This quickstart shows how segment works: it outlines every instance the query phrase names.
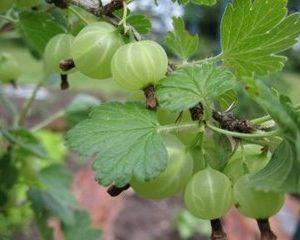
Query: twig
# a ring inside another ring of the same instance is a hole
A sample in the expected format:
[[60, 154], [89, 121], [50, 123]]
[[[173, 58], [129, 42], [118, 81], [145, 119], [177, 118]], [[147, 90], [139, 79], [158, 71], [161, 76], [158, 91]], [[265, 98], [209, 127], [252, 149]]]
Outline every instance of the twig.
[[217, 111], [213, 111], [213, 118], [220, 123], [221, 128], [224, 129], [231, 131], [243, 133], [252, 133], [255, 129], [251, 126], [249, 121], [247, 120], [242, 120], [235, 118], [232, 114], [228, 113], [222, 113]]
[[1, 105], [3, 105], [6, 110], [10, 113], [13, 118], [13, 125], [14, 127], [17, 123], [18, 116], [18, 112], [16, 107], [5, 95], [4, 97], [4, 93], [2, 89], [0, 87], [0, 101]]
[[21, 112], [17, 124], [18, 122], [18, 126], [22, 126], [23, 125], [27, 115], [32, 105], [39, 90], [43, 84], [43, 81], [39, 81], [41, 82], [38, 82], [33, 91], [31, 96], [28, 100], [24, 105]]
[[94, 15], [98, 17], [106, 16], [113, 17], [113, 12], [122, 8], [123, 8], [123, 1], [121, 0], [113, 0], [109, 3], [104, 6], [101, 5], [103, 4], [91, 4], [91, 2], [82, 0], [73, 0], [69, 1], [65, 0], [47, 0], [48, 3], [52, 3], [56, 6], [62, 8], [67, 8], [69, 4], [72, 4], [84, 9]]
[[38, 131], [38, 130], [42, 129], [47, 126], [55, 120], [59, 118], [64, 116], [65, 111], [64, 110], [60, 110], [62, 111], [59, 111], [55, 113], [50, 115], [49, 118], [48, 118], [36, 125], [32, 128], [31, 129], [32, 132]]
[[251, 139], [252, 138], [259, 138], [272, 137], [277, 135], [281, 132], [279, 130], [275, 130], [267, 132], [262, 131], [260, 132], [257, 131], [252, 133], [242, 133], [238, 132], [230, 131], [223, 129], [219, 128], [208, 123], [206, 123], [206, 127], [215, 132], [226, 135], [239, 138]]

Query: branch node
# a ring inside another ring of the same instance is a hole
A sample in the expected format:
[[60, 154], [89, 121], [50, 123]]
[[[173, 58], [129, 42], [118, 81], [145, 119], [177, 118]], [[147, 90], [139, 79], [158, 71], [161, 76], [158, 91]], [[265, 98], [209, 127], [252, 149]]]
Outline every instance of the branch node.
[[248, 120], [240, 119], [235, 118], [231, 113], [222, 113], [217, 111], [213, 111], [213, 118], [220, 123], [221, 128], [224, 129], [231, 131], [243, 133], [252, 133], [255, 129], [253, 128]]
[[157, 108], [158, 104], [155, 97], [155, 89], [153, 85], [151, 85], [143, 89], [146, 100], [146, 108], [154, 110]]
[[193, 107], [189, 109], [191, 117], [192, 120], [194, 121], [201, 120], [203, 116], [203, 106], [200, 101], [198, 104]]

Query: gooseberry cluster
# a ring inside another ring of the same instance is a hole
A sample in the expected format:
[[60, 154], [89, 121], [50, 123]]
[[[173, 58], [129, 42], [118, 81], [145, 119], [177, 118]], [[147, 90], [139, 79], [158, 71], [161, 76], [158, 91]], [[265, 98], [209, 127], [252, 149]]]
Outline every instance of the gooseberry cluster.
[[[75, 68], [83, 74], [91, 78], [102, 79], [113, 78], [119, 85], [128, 90], [135, 90], [142, 89], [150, 85], [155, 85], [158, 81], [164, 77], [167, 70], [168, 60], [167, 56], [163, 48], [155, 42], [147, 40], [135, 42], [131, 42], [126, 44], [122, 36], [119, 32], [112, 24], [105, 22], [97, 22], [87, 26], [80, 31], [76, 37], [69, 34], [60, 34], [54, 37], [48, 42], [45, 52], [45, 59], [48, 69], [59, 74], [66, 74], [71, 73], [68, 65], [68, 60], [72, 60]], [[67, 63], [64, 64], [65, 59]]]
[[259, 191], [252, 188], [249, 184], [249, 175], [258, 171], [270, 160], [270, 152], [261, 151], [262, 147], [261, 145], [248, 144], [238, 149], [228, 161], [224, 169], [221, 171], [214, 169], [209, 166], [199, 170], [193, 171], [193, 161], [191, 155], [186, 149], [185, 145], [175, 136], [169, 137], [164, 140], [169, 154], [169, 161], [166, 170], [153, 180], [146, 182], [139, 182], [135, 179], [130, 183], [136, 193], [142, 197], [152, 199], [160, 199], [172, 196], [179, 192], [183, 192], [185, 207], [194, 215], [199, 218], [209, 220], [222, 218], [234, 205], [242, 215], [252, 218], [259, 219], [266, 219], [278, 212], [282, 206], [284, 201], [284, 194], [280, 193]]
[[[257, 172], [265, 166], [270, 159], [270, 152], [263, 150], [262, 146], [250, 144], [239, 147], [228, 161], [224, 168], [217, 170], [204, 163], [200, 169], [197, 162], [200, 158], [193, 160], [193, 156], [187, 149], [186, 145], [190, 144], [184, 134], [163, 135], [165, 145], [169, 156], [167, 168], [155, 178], [145, 182], [141, 182], [136, 179], [131, 180], [130, 185], [139, 196], [149, 199], [161, 199], [169, 197], [181, 192], [183, 193], [185, 206], [194, 215], [203, 219], [216, 219], [223, 216], [235, 205], [240, 213], [251, 218], [265, 219], [275, 214], [282, 206], [284, 199], [284, 195], [280, 193], [257, 191], [248, 184], [249, 174]], [[66, 34], [57, 35], [49, 41], [45, 51], [45, 60], [49, 69], [60, 74], [69, 74], [71, 70], [63, 66], [69, 64], [67, 60], [71, 59], [75, 68], [82, 73], [91, 78], [102, 79], [113, 78], [123, 89], [134, 90], [144, 89], [149, 86], [156, 85], [158, 81], [164, 77], [167, 71], [168, 63], [167, 55], [161, 46], [155, 42], [147, 40], [124, 43], [127, 41], [112, 24], [105, 22], [97, 22], [84, 27], [76, 37]], [[160, 122], [167, 124], [174, 122], [172, 115], [162, 108], [158, 108], [158, 117]], [[134, 96], [132, 100], [140, 100], [140, 96]], [[190, 118], [185, 113], [183, 118]]]

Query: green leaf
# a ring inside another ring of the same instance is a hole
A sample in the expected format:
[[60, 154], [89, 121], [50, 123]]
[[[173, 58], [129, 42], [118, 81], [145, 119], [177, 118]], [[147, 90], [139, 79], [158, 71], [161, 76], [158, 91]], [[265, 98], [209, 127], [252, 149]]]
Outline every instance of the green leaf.
[[299, 174], [300, 170], [300, 113], [292, 105], [291, 101], [286, 97], [277, 95], [261, 81], [250, 81], [251, 90], [250, 91], [253, 95], [254, 100], [266, 110], [281, 129], [283, 134], [283, 141], [274, 152], [270, 161], [265, 168], [256, 174], [251, 176], [250, 183], [254, 187], [261, 190], [267, 190], [287, 192], [300, 192], [300, 178]]
[[291, 115], [291, 111], [288, 110], [288, 106], [283, 104], [280, 100], [278, 96], [265, 84], [259, 80], [250, 80], [249, 78], [248, 82], [250, 83], [248, 90], [252, 95], [253, 99], [262, 107], [265, 109], [272, 118], [286, 134], [291, 133], [298, 130], [299, 123], [295, 122], [295, 121]]
[[29, 198], [36, 208], [43, 210], [47, 210], [50, 216], [55, 216], [61, 219], [66, 223], [71, 224], [74, 222], [74, 215], [73, 210], [77, 205], [76, 200], [69, 190], [72, 179], [72, 175], [64, 166], [58, 165], [52, 165], [41, 172], [39, 178], [42, 183], [46, 188], [43, 190], [35, 188], [31, 188], [28, 193]]
[[268, 1], [258, 0], [254, 1], [250, 0], [233, 0], [227, 7], [222, 20], [221, 29], [221, 40], [223, 53], [224, 64], [234, 69], [237, 75], [250, 75], [254, 73], [261, 75], [281, 70], [287, 58], [275, 54], [283, 51], [289, 48], [295, 44], [300, 33], [300, 27], [299, 12], [286, 17], [287, 11], [286, 5], [288, 0], [276, 0]]
[[92, 96], [84, 94], [79, 94], [78, 97], [77, 95], [66, 109], [65, 114], [65, 118], [71, 127], [76, 125], [79, 122], [85, 119], [88, 115], [91, 109], [96, 106], [100, 104], [100, 101], [96, 98]]
[[127, 19], [127, 23], [134, 27], [136, 31], [140, 33], [140, 34], [144, 34], [148, 33], [151, 29], [151, 22], [149, 18], [148, 18], [144, 15], [129, 15]]
[[199, 5], [206, 5], [211, 6], [216, 4], [217, 0], [191, 0], [192, 3]]
[[237, 94], [235, 90], [232, 89], [219, 96], [217, 100], [216, 101], [216, 105], [221, 112], [227, 111], [230, 108], [237, 102]]
[[197, 51], [199, 43], [199, 39], [197, 35], [193, 36], [188, 33], [185, 29], [184, 22], [182, 18], [178, 17], [173, 17], [173, 23], [174, 31], [169, 31], [167, 34], [165, 41], [166, 45], [180, 58], [184, 60], [188, 59], [191, 56]]
[[300, 169], [299, 154], [296, 149], [294, 142], [299, 150], [300, 133], [294, 140], [292, 144], [286, 140], [281, 143], [275, 151], [270, 161], [264, 169], [253, 175], [251, 175], [249, 183], [254, 187], [259, 190], [272, 191], [276, 191], [296, 193], [300, 193], [300, 178], [299, 173]]
[[120, 187], [124, 186], [130, 181], [133, 176], [137, 179], [144, 181], [153, 178], [163, 170], [165, 169], [168, 159], [166, 150], [161, 137], [157, 132], [159, 125], [155, 112], [146, 109], [142, 104], [136, 103], [128, 103], [124, 104], [118, 103], [107, 103], [93, 109], [90, 115], [90, 118], [81, 122], [67, 133], [67, 143], [70, 148], [84, 155], [93, 155], [97, 153], [98, 156], [93, 165], [93, 168], [96, 172], [96, 178], [102, 185], [106, 186], [113, 183]]
[[214, 64], [189, 64], [175, 71], [160, 82], [157, 88], [156, 93], [159, 103], [163, 107], [173, 111], [180, 111], [188, 109], [194, 106], [200, 102], [208, 104], [212, 100], [223, 94], [234, 87], [234, 75], [223, 67], [212, 65]]
[[48, 158], [48, 156], [47, 152], [44, 147], [37, 138], [33, 135], [27, 130], [22, 128], [17, 128], [19, 129], [0, 129], [1, 134], [8, 140], [12, 143], [17, 144], [21, 151], [23, 151], [23, 155], [33, 154], [34, 155], [40, 158]]
[[[50, 217], [47, 211], [47, 210], [41, 208], [37, 205], [36, 205], [34, 201], [32, 201], [31, 207], [33, 210], [35, 218], [35, 221], [39, 230], [41, 237], [42, 240], [53, 240], [53, 229], [49, 227], [48, 222], [49, 217]], [[33, 190], [29, 190], [29, 196], [34, 195], [36, 194], [31, 191]]]
[[231, 143], [227, 136], [224, 135], [214, 134], [211, 136], [205, 136], [205, 139], [204, 139], [202, 148], [203, 152], [203, 156], [206, 162], [207, 163], [212, 167], [219, 170], [223, 169], [229, 158], [232, 152], [232, 148]]
[[96, 240], [100, 238], [102, 231], [98, 229], [90, 229], [91, 221], [88, 213], [83, 211], [77, 211], [75, 214], [75, 220], [74, 224], [70, 225], [65, 224], [63, 225], [63, 229], [65, 240]]
[[39, 53], [43, 53], [47, 43], [54, 36], [60, 33], [66, 32], [65, 27], [57, 22], [53, 16], [48, 13], [44, 12], [31, 12], [33, 11], [27, 12], [28, 11], [20, 13], [20, 19], [18, 23], [18, 27], [23, 35], [25, 40], [31, 48], [39, 52]]

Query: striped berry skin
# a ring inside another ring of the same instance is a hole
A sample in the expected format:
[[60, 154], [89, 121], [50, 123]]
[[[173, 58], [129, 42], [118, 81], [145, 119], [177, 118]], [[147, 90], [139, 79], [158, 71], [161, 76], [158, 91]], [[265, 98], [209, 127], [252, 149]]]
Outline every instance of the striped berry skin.
[[89, 25], [82, 29], [76, 37], [72, 45], [71, 50], [72, 56], [75, 63], [76, 68], [82, 73], [87, 76], [91, 78], [100, 79], [106, 79], [112, 77], [111, 68], [111, 61], [113, 56], [117, 50], [119, 48], [124, 44], [123, 40], [120, 34], [114, 26], [108, 23], [104, 22], [98, 22]]
[[155, 85], [158, 81], [165, 77], [167, 71], [168, 61], [167, 54], [161, 46], [155, 42], [148, 40], [143, 41], [135, 42], [127, 44], [117, 50], [112, 60], [112, 66], [111, 64], [113, 78], [117, 83], [125, 89], [132, 90], [136, 90], [143, 89], [151, 85]]

